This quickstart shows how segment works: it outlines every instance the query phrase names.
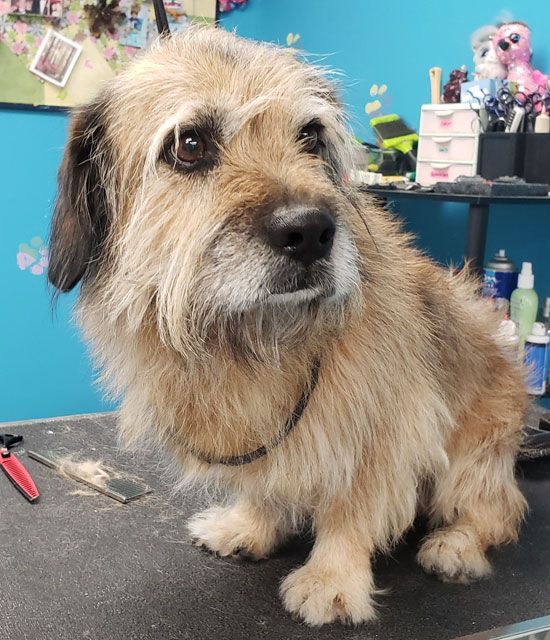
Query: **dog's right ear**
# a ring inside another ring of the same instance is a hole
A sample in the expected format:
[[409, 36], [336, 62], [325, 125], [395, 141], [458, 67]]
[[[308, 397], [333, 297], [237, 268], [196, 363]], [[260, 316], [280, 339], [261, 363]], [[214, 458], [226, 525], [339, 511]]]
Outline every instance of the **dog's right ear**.
[[76, 112], [72, 119], [68, 141], [58, 175], [58, 191], [50, 235], [48, 279], [52, 285], [62, 292], [70, 291], [80, 280], [88, 278], [98, 266], [108, 230], [110, 215], [105, 186], [105, 176], [107, 175], [110, 155], [105, 133], [106, 107], [103, 101], [98, 100]]

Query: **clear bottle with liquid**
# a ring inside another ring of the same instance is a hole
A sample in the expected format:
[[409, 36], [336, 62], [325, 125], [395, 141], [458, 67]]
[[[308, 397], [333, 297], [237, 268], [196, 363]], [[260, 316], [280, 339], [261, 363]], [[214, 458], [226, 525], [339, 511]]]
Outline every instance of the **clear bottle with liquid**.
[[[545, 327], [547, 335], [550, 336], [550, 297], [545, 297], [543, 303], [542, 307], [541, 322]], [[550, 394], [550, 357], [548, 357], [547, 366], [546, 395]]]
[[548, 349], [550, 338], [543, 323], [535, 322], [530, 333], [526, 338], [524, 350], [524, 362], [528, 372], [527, 385], [527, 390], [529, 394], [539, 396], [544, 394], [546, 390], [547, 375], [548, 367]]
[[512, 292], [510, 304], [510, 317], [515, 323], [518, 329], [519, 345], [520, 350], [523, 350], [526, 338], [530, 333], [537, 316], [538, 306], [538, 296], [534, 288], [534, 275], [532, 271], [532, 264], [529, 262], [523, 262], [521, 272], [518, 277], [518, 287]]
[[547, 332], [550, 336], [550, 297], [545, 297], [542, 306], [541, 321], [545, 326]]

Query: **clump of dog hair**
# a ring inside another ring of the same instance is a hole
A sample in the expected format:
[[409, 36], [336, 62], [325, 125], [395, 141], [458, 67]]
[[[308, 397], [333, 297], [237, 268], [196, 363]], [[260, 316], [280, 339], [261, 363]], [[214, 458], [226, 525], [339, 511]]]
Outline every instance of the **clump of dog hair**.
[[87, 459], [79, 461], [72, 455], [68, 455], [61, 458], [57, 461], [57, 472], [62, 476], [73, 479], [77, 478], [85, 482], [103, 487], [106, 486], [107, 482], [112, 478], [112, 471], [104, 465], [101, 460], [97, 460]]

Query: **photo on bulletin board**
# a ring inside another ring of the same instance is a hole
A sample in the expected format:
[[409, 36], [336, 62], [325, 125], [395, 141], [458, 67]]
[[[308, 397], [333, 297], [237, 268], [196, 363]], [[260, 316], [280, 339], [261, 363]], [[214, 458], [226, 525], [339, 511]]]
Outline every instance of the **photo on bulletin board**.
[[130, 13], [121, 31], [120, 43], [126, 46], [138, 48], [145, 48], [147, 45], [149, 18], [149, 11], [146, 5], [139, 6], [138, 2], [134, 2], [130, 8]]
[[67, 82], [72, 71], [82, 50], [81, 46], [58, 33], [50, 28], [43, 39], [34, 59], [29, 68], [30, 71], [45, 80], [60, 87], [64, 87]]
[[62, 0], [9, 0], [9, 13], [13, 15], [35, 15], [51, 17], [61, 17], [62, 13]]
[[[92, 99], [103, 84], [119, 72], [124, 65], [141, 50], [148, 47], [158, 37], [152, 0], [0, 0], [0, 106], [9, 107], [64, 109], [75, 107]], [[171, 31], [175, 33], [196, 22], [216, 23], [218, 0], [166, 0], [165, 4]], [[92, 14], [97, 18], [92, 23]]]

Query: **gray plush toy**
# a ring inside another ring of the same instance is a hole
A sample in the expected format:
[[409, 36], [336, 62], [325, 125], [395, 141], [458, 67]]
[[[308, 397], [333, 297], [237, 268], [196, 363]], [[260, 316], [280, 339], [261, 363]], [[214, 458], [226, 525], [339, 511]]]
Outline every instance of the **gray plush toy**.
[[470, 41], [474, 56], [473, 56], [475, 72], [474, 73], [474, 79], [478, 80], [483, 79], [505, 79], [507, 75], [506, 67], [500, 62], [496, 54], [492, 41], [492, 37], [497, 32], [497, 25], [485, 25], [476, 30], [471, 36]]

